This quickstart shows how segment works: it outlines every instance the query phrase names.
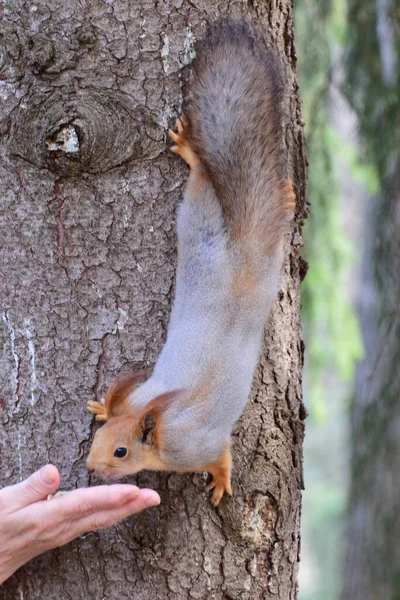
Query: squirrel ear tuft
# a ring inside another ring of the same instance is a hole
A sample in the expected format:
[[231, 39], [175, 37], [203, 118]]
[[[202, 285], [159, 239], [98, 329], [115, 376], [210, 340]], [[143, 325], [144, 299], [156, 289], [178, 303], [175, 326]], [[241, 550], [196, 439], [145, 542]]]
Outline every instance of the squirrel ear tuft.
[[157, 427], [157, 421], [153, 413], [154, 412], [147, 412], [142, 418], [139, 423], [140, 431], [141, 443], [152, 446], [155, 440], [154, 437], [155, 431]]
[[139, 383], [149, 375], [149, 370], [141, 370], [141, 371], [125, 373], [117, 377], [110, 386], [106, 394], [104, 401], [104, 405], [109, 416], [117, 416], [123, 414], [127, 398], [130, 394], [137, 386]]
[[183, 390], [175, 390], [160, 395], [151, 400], [145, 408], [139, 421], [140, 434], [142, 443], [149, 445], [159, 445], [158, 435], [160, 434], [159, 425], [162, 415], [177, 398], [181, 395]]

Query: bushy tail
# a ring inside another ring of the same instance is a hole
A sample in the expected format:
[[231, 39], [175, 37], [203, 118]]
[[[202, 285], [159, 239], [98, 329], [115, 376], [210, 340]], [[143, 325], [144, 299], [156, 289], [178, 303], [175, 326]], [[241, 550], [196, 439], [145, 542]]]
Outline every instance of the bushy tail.
[[197, 45], [190, 109], [191, 135], [193, 148], [207, 169], [224, 212], [230, 235], [236, 240], [253, 240], [256, 235], [266, 253], [271, 251], [283, 236], [290, 197], [294, 199], [290, 182], [285, 179], [285, 160], [283, 145], [281, 106], [283, 91], [283, 84], [278, 62], [273, 52], [254, 36], [247, 23], [224, 20], [216, 23], [208, 32], [204, 40]]

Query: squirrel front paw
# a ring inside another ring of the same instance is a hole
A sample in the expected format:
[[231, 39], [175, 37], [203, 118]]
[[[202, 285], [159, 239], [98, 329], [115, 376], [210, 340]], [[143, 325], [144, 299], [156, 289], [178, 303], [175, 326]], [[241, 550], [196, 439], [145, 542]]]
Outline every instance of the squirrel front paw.
[[176, 145], [172, 146], [171, 150], [181, 156], [186, 162], [192, 170], [199, 164], [200, 160], [196, 153], [192, 149], [189, 137], [190, 137], [190, 127], [189, 122], [186, 116], [182, 115], [181, 119], [177, 118], [176, 121], [176, 126], [179, 133], [175, 133], [172, 129], [168, 130], [169, 135]]
[[95, 419], [99, 421], [106, 421], [108, 418], [107, 410], [105, 406], [101, 403], [94, 401], [88, 401], [87, 404], [87, 410], [93, 414], [96, 415]]
[[231, 482], [230, 482], [232, 458], [231, 455], [230, 444], [229, 444], [217, 461], [206, 466], [204, 470], [208, 471], [213, 476], [213, 480], [206, 486], [206, 491], [214, 490], [211, 496], [211, 501], [214, 506], [218, 506], [219, 503], [225, 491], [230, 496], [232, 496]]
[[213, 490], [210, 500], [214, 506], [218, 506], [222, 497], [225, 491], [229, 496], [232, 496], [232, 491], [229, 477], [222, 478], [216, 478], [214, 477], [212, 481], [205, 487], [206, 491]]

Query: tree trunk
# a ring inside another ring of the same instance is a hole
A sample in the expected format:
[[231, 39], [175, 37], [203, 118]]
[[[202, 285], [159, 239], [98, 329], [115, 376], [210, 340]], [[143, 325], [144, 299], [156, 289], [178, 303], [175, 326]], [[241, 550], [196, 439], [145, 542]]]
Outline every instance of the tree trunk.
[[166, 131], [180, 112], [187, 92], [194, 41], [218, 14], [250, 15], [263, 23], [279, 53], [287, 78], [285, 134], [289, 177], [293, 177], [297, 198], [296, 217], [287, 240], [287, 255], [279, 297], [266, 334], [264, 351], [255, 377], [252, 399], [234, 433], [233, 499], [224, 499], [215, 511], [204, 491], [204, 476], [143, 472], [126, 480], [160, 491], [162, 505], [130, 518], [108, 530], [84, 535], [74, 542], [31, 561], [0, 588], [0, 598], [9, 600], [102, 599], [296, 599], [297, 586], [304, 408], [301, 401], [302, 345], [299, 322], [299, 306], [301, 225], [305, 215], [306, 161], [296, 75], [291, 2], [220, 2], [218, 10], [213, 0], [116, 1], [42, 0], [32, 3], [13, 0], [4, 10], [1, 103], [2, 258], [1, 329], [1, 473], [3, 486], [17, 482], [48, 461], [60, 468], [63, 490], [94, 483], [84, 465], [94, 432], [92, 417], [85, 409], [86, 400], [100, 397], [109, 383], [123, 367], [139, 368], [153, 364], [164, 342], [172, 297], [175, 268], [175, 212], [187, 174], [186, 166], [168, 151]]
[[363, 150], [374, 163], [380, 186], [379, 196], [367, 200], [359, 311], [366, 356], [357, 368], [351, 426], [351, 480], [344, 576], [343, 600], [398, 600], [400, 596], [400, 402], [400, 372], [399, 368], [400, 346], [400, 164], [400, 40], [397, 34], [400, 26], [399, 3], [395, 0], [351, 0], [348, 5], [351, 34], [347, 41], [345, 70], [346, 76], [346, 95], [357, 115]]
[[366, 359], [357, 368], [354, 401], [352, 412], [352, 436], [351, 483], [346, 555], [345, 559], [343, 600], [398, 600], [400, 596], [400, 489], [399, 484], [400, 462], [400, 373], [398, 363], [400, 352], [400, 335], [399, 290], [400, 256], [399, 233], [400, 224], [399, 163], [394, 159], [392, 173], [388, 175], [390, 191], [369, 202], [365, 228], [367, 232], [363, 261], [363, 285], [360, 295], [360, 317], [366, 353]]

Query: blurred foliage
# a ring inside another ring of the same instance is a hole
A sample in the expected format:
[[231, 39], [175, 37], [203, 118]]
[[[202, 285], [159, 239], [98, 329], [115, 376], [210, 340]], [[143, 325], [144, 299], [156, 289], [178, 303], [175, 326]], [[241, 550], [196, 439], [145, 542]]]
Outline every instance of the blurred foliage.
[[304, 496], [303, 537], [310, 551], [314, 582], [309, 589], [300, 589], [300, 599], [305, 600], [338, 600], [342, 586], [341, 575], [342, 569], [343, 527], [346, 499], [348, 403], [349, 389], [354, 376], [356, 360], [362, 357], [363, 351], [358, 321], [350, 297], [350, 273], [357, 258], [351, 237], [345, 229], [346, 199], [341, 197], [343, 179], [358, 182], [371, 193], [377, 193], [379, 182], [376, 170], [355, 144], [351, 144], [340, 136], [333, 118], [332, 104], [340, 93], [344, 49], [350, 34], [347, 18], [348, 7], [345, 0], [297, 0], [295, 4], [295, 23], [299, 78], [304, 113], [309, 161], [309, 195], [311, 210], [305, 229], [305, 256], [310, 266], [302, 288], [302, 317], [306, 342], [305, 395], [310, 408], [310, 416], [305, 443], [305, 466], [306, 492]]
[[[306, 491], [304, 496], [303, 537], [310, 552], [314, 583], [307, 589], [300, 587], [300, 599], [305, 600], [338, 600], [342, 585], [342, 533], [346, 500], [346, 479], [349, 457], [346, 441], [348, 422], [348, 404], [356, 360], [363, 354], [358, 322], [350, 298], [350, 273], [357, 258], [352, 243], [352, 235], [344, 227], [347, 205], [342, 183], [348, 180], [360, 183], [369, 195], [376, 195], [375, 231], [364, 232], [373, 246], [376, 284], [382, 295], [381, 324], [385, 340], [397, 325], [400, 302], [400, 273], [393, 240], [397, 240], [397, 250], [400, 250], [400, 236], [395, 232], [400, 180], [400, 0], [295, 0], [295, 26], [299, 76], [310, 166], [309, 179], [310, 216], [305, 229], [305, 257], [311, 266], [302, 288], [303, 319], [306, 343], [305, 393], [311, 414], [304, 446]], [[335, 103], [344, 99], [356, 115], [360, 136], [356, 146], [343, 139], [336, 128], [335, 116], [341, 110]], [[378, 409], [374, 404], [359, 420], [363, 428], [362, 446], [366, 448], [369, 465], [374, 446], [366, 434], [368, 426], [375, 432], [377, 444], [381, 444], [382, 431], [377, 418]], [[389, 420], [393, 414], [392, 405], [384, 396], [385, 388], [377, 402]], [[393, 373], [397, 373], [400, 345], [394, 353]], [[393, 388], [394, 375], [386, 381]], [[377, 363], [380, 359], [380, 351], [377, 347]], [[398, 402], [398, 393], [391, 396]], [[392, 547], [388, 537], [387, 550]]]
[[[348, 0], [348, 22], [352, 32], [347, 41], [344, 68], [344, 81], [341, 88], [348, 102], [357, 115], [364, 156], [376, 164], [380, 193], [374, 206], [372, 240], [372, 271], [379, 296], [378, 305], [381, 342], [385, 348], [393, 337], [393, 330], [399, 326], [400, 284], [400, 237], [397, 230], [399, 205], [400, 163], [400, 0], [388, 0], [380, 3], [373, 0]], [[399, 390], [394, 384], [396, 377], [391, 377], [376, 398], [366, 397], [362, 415], [363, 435], [368, 442], [366, 449], [373, 455], [386, 427], [385, 423], [393, 417], [393, 407], [398, 402]], [[397, 346], [392, 348], [392, 371], [397, 374], [400, 351], [400, 334], [399, 330]], [[379, 371], [382, 349], [376, 356], [375, 375]]]
[[379, 7], [379, 3], [369, 0], [348, 0], [348, 26], [351, 32], [346, 42], [345, 73], [345, 83], [341, 89], [357, 115], [361, 134], [364, 141], [365, 155], [377, 165], [379, 181], [383, 190], [387, 192], [388, 176], [393, 158], [398, 156], [400, 144], [400, 75], [398, 67], [400, 63], [400, 2], [396, 0], [388, 0]]
[[[348, 39], [346, 47], [345, 78], [342, 90], [357, 115], [365, 155], [376, 164], [381, 192], [376, 218], [381, 227], [385, 221], [385, 227], [395, 222], [394, 214], [397, 209], [398, 197], [400, 154], [400, 5], [399, 0], [386, 0], [381, 6], [373, 0], [349, 0], [348, 20], [352, 35]], [[391, 237], [387, 232], [377, 230], [379, 240], [374, 247], [375, 277], [378, 288], [383, 291], [388, 287], [398, 289], [398, 269], [394, 267], [393, 261], [387, 261], [388, 252], [393, 252]], [[394, 303], [383, 292], [382, 298], [381, 317], [391, 324], [400, 301], [398, 295]]]
[[352, 177], [366, 185], [372, 193], [377, 190], [377, 179], [370, 165], [362, 164], [357, 146], [351, 146], [338, 136], [331, 123], [330, 116], [331, 89], [335, 84], [331, 77], [337, 70], [334, 60], [340, 60], [348, 33], [345, 0], [298, 0], [295, 5], [296, 33], [299, 77], [306, 125], [306, 137], [310, 165], [309, 174], [309, 196], [311, 204], [310, 215], [305, 228], [305, 256], [310, 265], [302, 290], [302, 313], [308, 356], [307, 371], [309, 400], [312, 418], [320, 421], [326, 417], [325, 387], [324, 382], [326, 372], [335, 369], [340, 380], [349, 381], [354, 377], [355, 361], [363, 356], [363, 351], [358, 322], [347, 291], [350, 269], [355, 259], [355, 253], [344, 229], [343, 212], [346, 208], [339, 195], [339, 182], [342, 174], [338, 172], [337, 157], [341, 156], [350, 172]]
[[[299, 600], [338, 600], [342, 586], [341, 574], [342, 570], [344, 515], [347, 502], [346, 486], [344, 480], [348, 458], [348, 450], [345, 443], [349, 413], [343, 403], [332, 397], [327, 407], [328, 418], [323, 423], [308, 422], [304, 450], [305, 478], [305, 492], [303, 496], [302, 525], [302, 552], [300, 568], [300, 581]], [[339, 390], [335, 387], [334, 396], [343, 395], [343, 390]], [[311, 571], [312, 575], [311, 581], [306, 581]]]

